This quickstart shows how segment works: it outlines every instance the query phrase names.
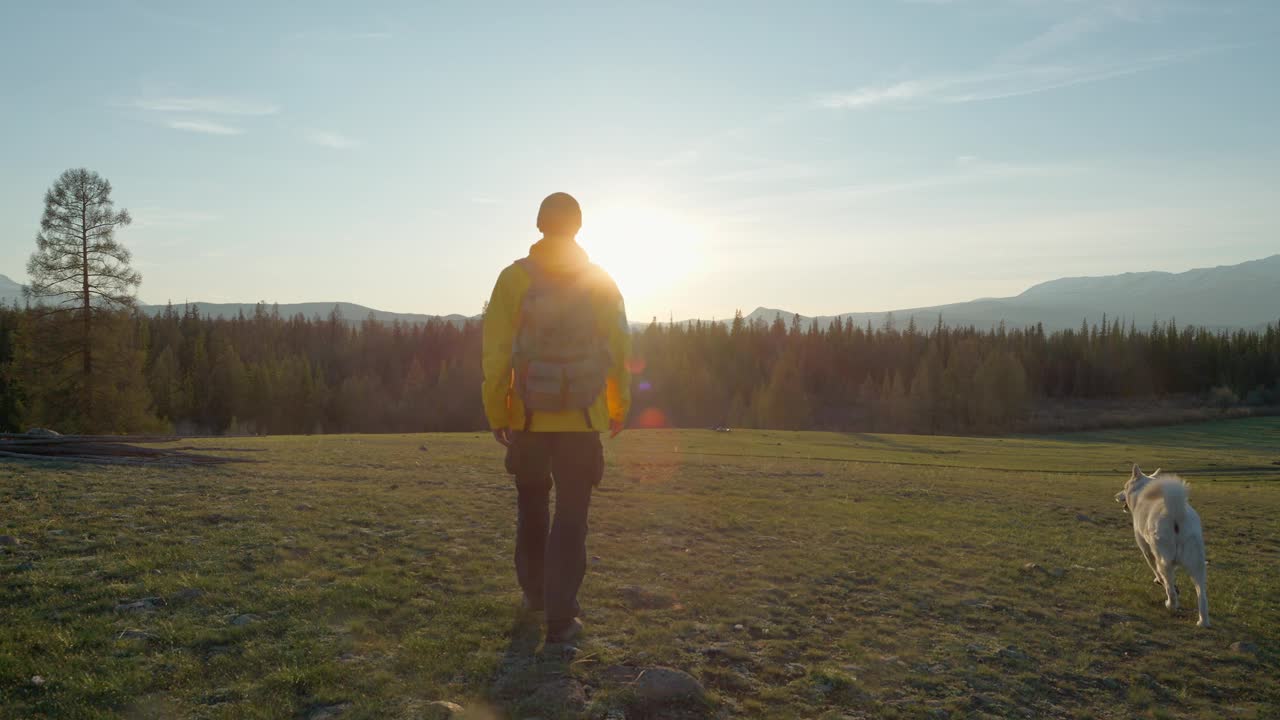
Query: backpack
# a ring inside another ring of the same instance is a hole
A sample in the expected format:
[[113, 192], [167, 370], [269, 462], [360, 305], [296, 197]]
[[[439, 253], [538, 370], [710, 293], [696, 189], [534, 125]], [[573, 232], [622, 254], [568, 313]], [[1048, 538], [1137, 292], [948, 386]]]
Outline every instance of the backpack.
[[589, 410], [604, 390], [611, 361], [607, 336], [600, 324], [598, 313], [599, 295], [593, 282], [594, 266], [589, 266], [564, 274], [550, 273], [528, 258], [515, 261], [530, 274], [531, 283], [521, 302], [513, 347], [514, 388], [525, 408], [525, 430], [529, 430], [534, 411], [556, 412], [581, 409], [591, 430]]

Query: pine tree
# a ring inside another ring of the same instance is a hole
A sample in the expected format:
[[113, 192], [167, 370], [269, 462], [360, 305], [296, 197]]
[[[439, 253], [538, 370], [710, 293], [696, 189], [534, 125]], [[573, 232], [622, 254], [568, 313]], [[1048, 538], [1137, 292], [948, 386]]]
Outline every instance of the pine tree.
[[0, 432], [13, 432], [21, 430], [25, 412], [23, 400], [24, 390], [13, 372], [13, 363], [18, 351], [18, 332], [24, 313], [0, 307]]
[[725, 425], [728, 427], [754, 427], [755, 424], [751, 417], [751, 408], [742, 393], [736, 393], [733, 398], [728, 411]]
[[775, 363], [769, 382], [758, 391], [755, 405], [757, 421], [760, 427], [792, 430], [807, 429], [811, 420], [812, 409], [805, 387], [799, 359], [794, 352], [789, 352]]
[[209, 432], [218, 433], [227, 431], [238, 410], [242, 405], [247, 383], [244, 365], [234, 347], [224, 338], [217, 345], [210, 364], [209, 387], [206, 402], [206, 416]]
[[29, 392], [40, 394], [41, 421], [77, 431], [104, 431], [154, 425], [154, 418], [149, 415], [150, 398], [138, 359], [140, 350], [129, 313], [141, 275], [130, 267], [131, 253], [115, 239], [115, 230], [131, 223], [128, 211], [114, 209], [109, 181], [83, 168], [64, 172], [44, 196], [45, 205], [36, 244], [27, 266], [31, 282], [26, 295], [35, 306], [31, 343], [22, 371]]
[[868, 373], [858, 388], [856, 401], [859, 412], [864, 421], [864, 428], [873, 429], [876, 417], [880, 414], [879, 399], [879, 390], [873, 377]]
[[909, 402], [912, 430], [916, 432], [933, 433], [939, 429], [940, 413], [938, 412], [941, 398], [943, 367], [936, 348], [930, 347], [925, 356], [918, 364], [909, 391]]
[[786, 326], [779, 311], [779, 313], [775, 313], [775, 317], [770, 328], [770, 333], [776, 338], [780, 338], [786, 335]]
[[181, 372], [176, 360], [173, 347], [165, 346], [151, 363], [151, 368], [148, 374], [148, 381], [154, 402], [156, 412], [160, 417], [170, 421], [186, 415], [187, 408], [182, 399], [183, 384]]

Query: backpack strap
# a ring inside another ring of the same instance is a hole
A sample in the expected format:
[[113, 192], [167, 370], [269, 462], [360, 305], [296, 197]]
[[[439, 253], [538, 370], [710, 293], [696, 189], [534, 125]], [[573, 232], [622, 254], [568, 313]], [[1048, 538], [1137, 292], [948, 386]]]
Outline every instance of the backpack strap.
[[[530, 289], [546, 287], [551, 282], [551, 278], [542, 266], [529, 257], [516, 259], [515, 264], [523, 268], [530, 277]], [[524, 431], [528, 433], [531, 429], [534, 416], [534, 411], [526, 406], [524, 413]], [[517, 318], [517, 325], [523, 324], [523, 318]]]
[[543, 286], [547, 284], [551, 281], [550, 275], [540, 264], [529, 257], [524, 257], [515, 261], [515, 264], [523, 268], [529, 274], [532, 286]]
[[595, 268], [589, 263], [584, 264], [580, 269], [575, 268], [562, 273], [552, 273], [530, 257], [524, 257], [517, 260], [513, 263], [523, 268], [529, 274], [532, 285], [543, 286], [559, 281], [568, 282], [582, 282]]

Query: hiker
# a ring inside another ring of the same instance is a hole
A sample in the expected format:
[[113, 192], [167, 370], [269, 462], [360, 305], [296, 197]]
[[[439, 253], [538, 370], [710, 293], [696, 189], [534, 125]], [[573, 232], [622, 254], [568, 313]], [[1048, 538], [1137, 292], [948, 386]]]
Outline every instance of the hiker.
[[[506, 469], [514, 475], [519, 497], [515, 565], [527, 612], [544, 611], [548, 644], [568, 643], [583, 630], [577, 596], [586, 568], [587, 515], [592, 490], [603, 477], [603, 453], [599, 434], [607, 429], [613, 438], [623, 430], [630, 403], [630, 379], [626, 364], [630, 351], [629, 327], [621, 294], [609, 275], [590, 261], [575, 239], [583, 221], [579, 203], [567, 193], [553, 193], [542, 202], [536, 222], [543, 237], [530, 248], [528, 256], [515, 262], [500, 274], [485, 312], [483, 324], [483, 402], [494, 438], [507, 449]], [[555, 487], [555, 522], [549, 522], [549, 493]]]

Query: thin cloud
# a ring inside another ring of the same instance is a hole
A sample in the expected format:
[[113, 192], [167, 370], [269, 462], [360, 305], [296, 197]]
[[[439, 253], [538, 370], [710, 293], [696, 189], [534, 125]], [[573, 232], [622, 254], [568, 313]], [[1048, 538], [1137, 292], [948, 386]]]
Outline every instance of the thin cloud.
[[846, 93], [831, 93], [818, 98], [817, 106], [829, 109], [855, 110], [886, 106], [913, 104], [952, 104], [1002, 99], [1034, 94], [1146, 72], [1187, 60], [1221, 48], [1199, 48], [1190, 50], [1107, 64], [1077, 65], [1001, 65], [970, 73], [941, 75], [880, 86], [868, 86]]
[[737, 183], [782, 182], [812, 179], [823, 174], [821, 170], [811, 165], [802, 163], [782, 163], [759, 165], [721, 173], [704, 178], [702, 182], [713, 183]]
[[243, 134], [243, 130], [216, 122], [201, 120], [172, 120], [167, 123], [167, 127], [172, 129], [206, 134], [227, 136]]
[[1032, 60], [1076, 44], [1083, 38], [1104, 28], [1115, 16], [1109, 13], [1090, 13], [1072, 17], [1055, 23], [1043, 32], [1009, 51], [1002, 56], [1001, 60], [1008, 62], [1022, 62]]
[[132, 104], [136, 108], [153, 112], [171, 112], [242, 116], [263, 116], [276, 114], [281, 110], [278, 105], [249, 99], [213, 96], [171, 96], [135, 99]]
[[1083, 38], [1110, 30], [1120, 24], [1147, 23], [1157, 21], [1178, 8], [1164, 0], [1098, 0], [1083, 2], [1063, 7], [1075, 11], [1071, 16], [1057, 20], [1044, 31], [1003, 54], [998, 60], [1005, 63], [1028, 62], [1051, 55], [1066, 48], [1079, 45]]
[[848, 200], [852, 199], [913, 192], [935, 188], [1021, 178], [1052, 177], [1079, 172], [1080, 167], [1065, 165], [1026, 165], [986, 162], [975, 160], [960, 163], [963, 170], [959, 172], [943, 172], [911, 178], [828, 188], [810, 194]]
[[361, 29], [349, 28], [318, 28], [293, 31], [285, 34], [281, 39], [279, 50], [295, 59], [331, 57], [335, 47], [370, 50], [395, 39], [397, 35], [393, 30], [401, 24], [383, 20]]
[[819, 99], [819, 105], [825, 108], [836, 109], [854, 109], [915, 99], [931, 91], [928, 84], [917, 81], [908, 81], [881, 87], [866, 87], [847, 93], [833, 93]]
[[744, 212], [774, 205], [793, 206], [798, 203], [834, 203], [841, 207], [857, 201], [932, 190], [939, 188], [1023, 179], [1060, 177], [1086, 171], [1082, 166], [1063, 164], [1020, 164], [986, 161], [973, 156], [959, 156], [955, 168], [913, 176], [871, 181], [863, 183], [811, 188], [767, 194], [734, 203], [723, 209], [727, 213]]
[[131, 0], [127, 0], [123, 4], [125, 8], [133, 12], [140, 18], [151, 23], [176, 27], [212, 34], [225, 32], [225, 29], [203, 20], [199, 20], [174, 14], [154, 10], [141, 3]]
[[359, 141], [348, 137], [336, 132], [330, 131], [312, 129], [305, 132], [303, 137], [310, 143], [326, 148], [342, 150], [354, 148], [360, 145]]
[[1163, 58], [1145, 60], [1129, 64], [1091, 69], [1053, 66], [1017, 69], [1008, 72], [960, 80], [943, 88], [935, 98], [938, 102], [952, 104], [996, 100], [1030, 95], [1132, 75], [1154, 69], [1172, 63], [1175, 59]]

